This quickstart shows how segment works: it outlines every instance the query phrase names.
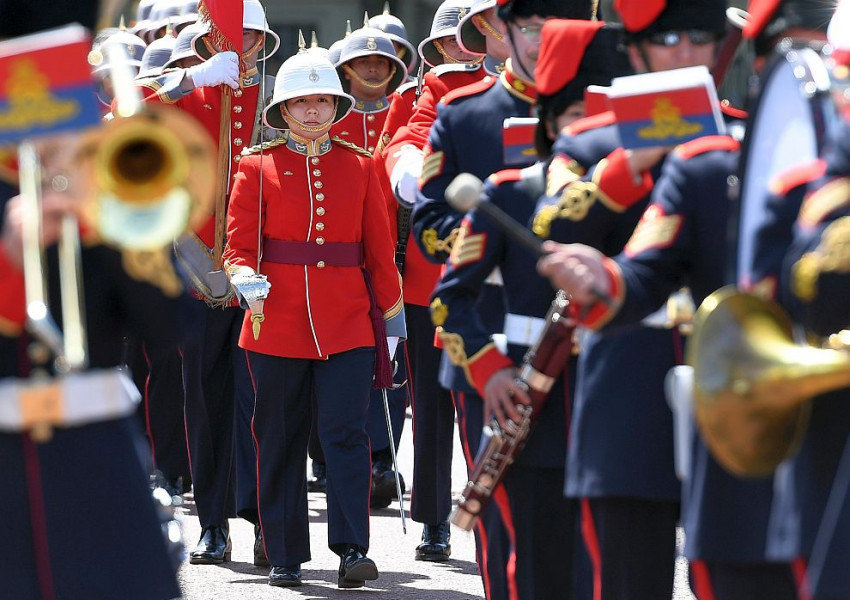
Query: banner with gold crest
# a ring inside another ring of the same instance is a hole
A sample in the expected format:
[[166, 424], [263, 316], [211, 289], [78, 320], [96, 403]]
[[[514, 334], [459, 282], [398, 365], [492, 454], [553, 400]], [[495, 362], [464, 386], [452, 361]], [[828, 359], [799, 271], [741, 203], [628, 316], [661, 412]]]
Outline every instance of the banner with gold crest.
[[60, 28], [0, 42], [0, 144], [12, 143], [26, 139], [83, 129], [100, 124], [101, 115], [95, 94], [95, 86], [87, 59], [91, 44], [89, 32], [81, 25], [71, 25]]

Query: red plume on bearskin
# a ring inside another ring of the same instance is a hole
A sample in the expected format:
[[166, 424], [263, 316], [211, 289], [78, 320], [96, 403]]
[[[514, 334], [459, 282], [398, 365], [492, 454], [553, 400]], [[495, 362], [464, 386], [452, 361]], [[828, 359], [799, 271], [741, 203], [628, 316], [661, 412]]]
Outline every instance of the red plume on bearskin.
[[642, 31], [651, 25], [664, 11], [667, 6], [666, 0], [614, 0], [614, 7], [627, 31], [632, 32]]
[[243, 26], [243, 0], [200, 0], [198, 7], [199, 20], [210, 25], [210, 32], [209, 37], [210, 41], [223, 51], [233, 51], [241, 55], [242, 50]]
[[743, 34], [746, 39], [754, 39], [761, 33], [770, 21], [774, 14], [781, 4], [781, 0], [750, 0], [748, 7], [749, 18], [743, 30]]

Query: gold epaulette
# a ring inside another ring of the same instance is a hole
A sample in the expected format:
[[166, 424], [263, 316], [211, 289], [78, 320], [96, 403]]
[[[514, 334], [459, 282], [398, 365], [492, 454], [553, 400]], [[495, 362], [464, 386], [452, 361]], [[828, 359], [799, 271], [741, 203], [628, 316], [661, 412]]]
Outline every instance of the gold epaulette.
[[260, 153], [262, 151], [269, 150], [286, 144], [288, 140], [288, 136], [284, 136], [284, 137], [262, 143], [244, 149], [241, 154], [246, 156]]
[[365, 157], [372, 158], [372, 153], [365, 149], [353, 143], [347, 141], [337, 136], [332, 136], [332, 141], [340, 146]]

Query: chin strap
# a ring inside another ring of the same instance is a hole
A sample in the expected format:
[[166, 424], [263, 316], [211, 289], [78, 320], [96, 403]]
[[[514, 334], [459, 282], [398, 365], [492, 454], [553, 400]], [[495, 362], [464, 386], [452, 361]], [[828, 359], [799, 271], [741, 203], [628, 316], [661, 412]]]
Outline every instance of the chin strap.
[[490, 22], [480, 13], [473, 16], [472, 19], [473, 23], [483, 29], [489, 35], [490, 35], [499, 42], [504, 41], [504, 35], [492, 26]]
[[484, 55], [467, 61], [460, 60], [453, 57], [445, 50], [442, 44], [439, 40], [434, 40], [433, 45], [438, 52], [444, 59], [446, 63], [468, 65], [472, 66], [480, 64], [484, 59]]
[[322, 132], [330, 128], [334, 121], [336, 115], [338, 103], [338, 99], [335, 99], [334, 104], [334, 111], [332, 116], [326, 121], [316, 126], [312, 126], [302, 122], [293, 116], [286, 106], [285, 102], [281, 103], [282, 110], [286, 118], [294, 123], [303, 131], [310, 133], [315, 133]]
[[397, 71], [397, 65], [393, 64], [390, 73], [387, 78], [377, 83], [372, 83], [365, 80], [352, 68], [346, 64], [342, 66], [342, 69], [353, 79], [359, 83], [359, 84], [371, 89], [378, 89], [385, 88], [391, 82]]

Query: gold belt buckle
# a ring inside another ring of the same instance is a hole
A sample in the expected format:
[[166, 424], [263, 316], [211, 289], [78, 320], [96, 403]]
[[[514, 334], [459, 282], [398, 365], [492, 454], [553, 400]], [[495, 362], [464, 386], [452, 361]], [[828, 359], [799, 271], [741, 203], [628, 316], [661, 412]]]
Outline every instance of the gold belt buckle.
[[57, 382], [50, 383], [38, 383], [27, 386], [19, 392], [19, 404], [23, 430], [29, 430], [34, 441], [41, 443], [49, 441], [52, 436], [52, 429], [63, 422], [65, 410], [64, 401], [61, 385]]

